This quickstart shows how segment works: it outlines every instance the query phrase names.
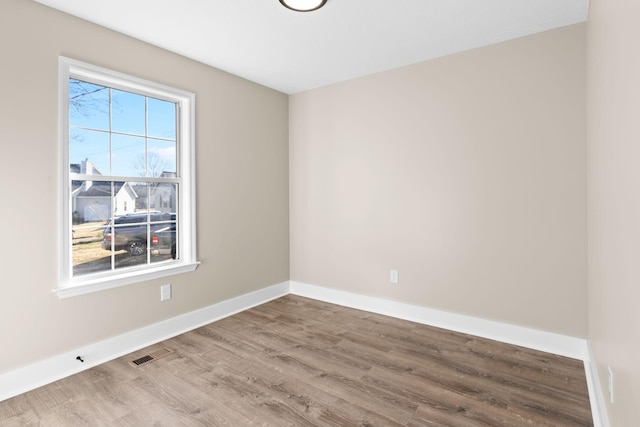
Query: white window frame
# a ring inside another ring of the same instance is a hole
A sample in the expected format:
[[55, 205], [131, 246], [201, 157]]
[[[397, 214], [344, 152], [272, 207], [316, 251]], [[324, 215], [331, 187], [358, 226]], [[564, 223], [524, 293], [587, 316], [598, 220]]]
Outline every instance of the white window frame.
[[[54, 290], [61, 299], [192, 271], [199, 265], [196, 254], [195, 131], [195, 93], [182, 90], [61, 56], [59, 62], [59, 154], [60, 158], [59, 187], [61, 192], [59, 198], [59, 239], [60, 245], [58, 286]], [[180, 178], [179, 187], [177, 242], [178, 259], [172, 261], [129, 268], [74, 277], [72, 262], [72, 228], [71, 189], [69, 147], [69, 78], [75, 78], [108, 87], [127, 91], [176, 103], [179, 109], [177, 164], [178, 174]]]

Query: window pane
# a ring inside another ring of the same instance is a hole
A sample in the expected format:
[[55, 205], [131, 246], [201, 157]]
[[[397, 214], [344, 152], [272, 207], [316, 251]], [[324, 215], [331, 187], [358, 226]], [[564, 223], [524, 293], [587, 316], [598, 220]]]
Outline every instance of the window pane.
[[84, 130], [82, 129], [70, 129], [69, 154], [70, 165], [77, 165], [77, 170], [71, 169], [71, 172], [86, 174], [94, 174], [101, 175], [104, 173], [109, 173], [109, 134], [104, 132]]
[[118, 176], [146, 176], [145, 146], [145, 138], [125, 135], [112, 134], [112, 152], [111, 175]]
[[84, 127], [105, 130], [109, 130], [109, 89], [106, 87], [73, 79], [69, 79], [69, 105], [70, 125], [73, 127]]
[[[113, 182], [113, 188], [114, 196], [113, 201], [114, 215], [117, 217], [127, 216], [135, 213], [136, 211], [137, 193], [131, 183], [127, 182]], [[134, 219], [128, 219], [122, 222], [138, 222]], [[129, 218], [136, 218], [134, 217], [126, 217]]]
[[130, 183], [131, 186], [135, 193], [135, 206], [136, 212], [145, 212], [148, 208], [147, 199], [148, 201], [148, 185], [145, 183]]
[[151, 225], [151, 246], [152, 262], [159, 262], [171, 259], [177, 259], [177, 206], [177, 184], [164, 184], [156, 184], [151, 186], [149, 203], [151, 211], [160, 212], [156, 215], [157, 221]]
[[167, 213], [175, 213], [177, 209], [177, 184], [161, 183], [163, 184], [155, 184], [151, 187], [149, 204], [152, 211]]
[[131, 266], [147, 264], [148, 230], [147, 213], [143, 212], [128, 215], [121, 217], [116, 217], [116, 223], [114, 227], [112, 240], [114, 248], [116, 251], [115, 264], [115, 268], [125, 268]]
[[104, 250], [102, 246], [102, 235], [104, 228], [104, 223], [100, 227], [88, 228], [74, 228], [73, 235], [72, 259], [73, 265], [73, 275], [78, 276], [111, 270], [111, 254], [109, 250]]
[[171, 220], [167, 222], [155, 223], [151, 226], [152, 230], [151, 235], [151, 262], [153, 263], [160, 262], [172, 259], [177, 259], [176, 250], [177, 252], [177, 224], [175, 215], [170, 215]]
[[171, 141], [167, 141], [152, 139], [148, 139], [148, 177], [176, 177], [176, 143]]
[[113, 182], [113, 189], [114, 194], [113, 201], [115, 218], [110, 222], [110, 226], [106, 233], [103, 248], [114, 250], [114, 264], [116, 269], [143, 264], [147, 264], [148, 230], [149, 219], [147, 210], [139, 208], [139, 194], [145, 195], [147, 184], [132, 182]]
[[104, 271], [111, 270], [111, 261], [110, 252], [104, 250], [102, 244], [110, 214], [111, 182], [74, 181], [74, 190], [72, 194], [72, 255], [73, 275], [76, 276], [89, 274]]
[[75, 224], [95, 223], [97, 222], [106, 223], [111, 217], [111, 182], [89, 181], [91, 180], [83, 181], [78, 180], [72, 182], [72, 219]]
[[132, 134], [145, 135], [145, 98], [144, 96], [118, 90], [112, 89], [112, 131]]
[[148, 136], [174, 140], [176, 139], [176, 107], [175, 103], [152, 98], [148, 98]]

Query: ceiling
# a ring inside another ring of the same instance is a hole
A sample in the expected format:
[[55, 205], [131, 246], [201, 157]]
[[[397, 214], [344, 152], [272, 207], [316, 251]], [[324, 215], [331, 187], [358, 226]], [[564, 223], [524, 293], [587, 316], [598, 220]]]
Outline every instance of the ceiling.
[[306, 14], [285, 9], [277, 0], [36, 0], [41, 3], [288, 94], [295, 93], [503, 41], [585, 21], [588, 14], [588, 0], [329, 0], [322, 9]]

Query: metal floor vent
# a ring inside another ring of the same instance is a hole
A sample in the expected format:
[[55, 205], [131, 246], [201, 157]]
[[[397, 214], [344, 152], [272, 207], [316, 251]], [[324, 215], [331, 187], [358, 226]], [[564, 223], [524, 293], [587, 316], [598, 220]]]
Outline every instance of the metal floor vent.
[[132, 366], [140, 366], [144, 364], [148, 363], [166, 356], [172, 353], [172, 351], [168, 349], [164, 349], [154, 352], [131, 361]]

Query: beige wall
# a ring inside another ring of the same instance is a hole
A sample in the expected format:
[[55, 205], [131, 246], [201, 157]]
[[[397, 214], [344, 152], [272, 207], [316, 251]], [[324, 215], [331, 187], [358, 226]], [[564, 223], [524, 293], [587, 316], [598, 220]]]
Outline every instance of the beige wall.
[[[0, 9], [0, 43], [2, 50], [0, 116], [0, 140], [2, 151], [0, 278], [2, 293], [0, 299], [0, 373], [239, 295], [287, 280], [289, 276], [288, 225], [288, 102], [287, 96], [26, 0], [3, 0]], [[194, 92], [197, 97], [197, 177], [198, 251], [202, 264], [196, 272], [60, 301], [51, 291], [56, 286], [58, 177], [60, 165], [57, 161], [57, 62], [60, 54]], [[173, 283], [173, 299], [162, 304], [159, 300], [159, 284]]]
[[[584, 24], [568, 27], [295, 95], [290, 98], [290, 166], [291, 276], [292, 280], [580, 337], [587, 337], [586, 297], [586, 185]], [[400, 270], [400, 284], [389, 284], [389, 272], [392, 268]]]
[[638, 426], [640, 418], [640, 257], [640, 59], [638, 52], [640, 9], [638, 2], [626, 0], [591, 0], [587, 39], [588, 73], [588, 177], [589, 199], [588, 209], [589, 261], [589, 337], [598, 367], [602, 390], [607, 393], [607, 366], [613, 367], [615, 379], [615, 404], [607, 405], [612, 427]]

